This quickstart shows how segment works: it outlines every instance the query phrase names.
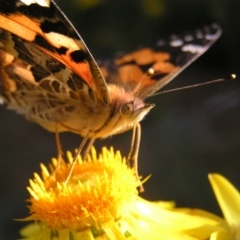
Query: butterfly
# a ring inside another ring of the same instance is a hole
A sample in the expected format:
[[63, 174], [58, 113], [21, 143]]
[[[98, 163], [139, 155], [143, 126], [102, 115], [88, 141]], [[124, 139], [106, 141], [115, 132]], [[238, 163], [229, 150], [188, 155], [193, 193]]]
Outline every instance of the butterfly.
[[172, 35], [166, 40], [160, 40], [152, 47], [144, 47], [108, 60], [102, 60], [97, 63], [94, 59], [83, 40], [73, 26], [59, 8], [54, 1], [46, 0], [0, 0], [0, 99], [2, 103], [51, 132], [56, 132], [56, 125], [58, 132], [70, 131], [78, 134], [86, 139], [92, 139], [91, 143], [98, 138], [104, 138], [133, 129], [138, 140], [140, 133], [135, 129], [140, 129], [139, 123], [154, 105], [145, 103], [145, 99], [151, 96], [163, 87], [185, 68], [208, 49], [221, 35], [221, 29], [215, 24], [201, 28], [193, 32], [182, 35]]

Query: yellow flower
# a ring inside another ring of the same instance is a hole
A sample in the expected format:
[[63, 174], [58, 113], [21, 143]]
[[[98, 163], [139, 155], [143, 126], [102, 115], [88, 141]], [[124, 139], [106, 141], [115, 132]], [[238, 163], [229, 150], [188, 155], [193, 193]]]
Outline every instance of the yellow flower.
[[220, 239], [218, 240], [227, 239], [232, 239], [239, 240], [240, 238], [240, 194], [238, 190], [225, 178], [222, 175], [218, 174], [209, 174], [209, 179], [219, 205], [226, 220], [230, 227], [229, 231], [220, 232], [218, 237], [217, 235], [215, 239]]
[[30, 183], [28, 190], [31, 196], [29, 200], [30, 216], [24, 220], [35, 221], [20, 231], [25, 240], [85, 240], [98, 239], [119, 240], [123, 239], [134, 240], [155, 240], [180, 239], [185, 240], [204, 239], [208, 239], [212, 233], [224, 229], [222, 219], [200, 210], [180, 209], [175, 208], [174, 203], [170, 202], [150, 202], [138, 197], [137, 188], [139, 184], [136, 178], [133, 170], [128, 167], [125, 159], [121, 157], [120, 153], [103, 148], [102, 153], [98, 157], [94, 148], [88, 157], [87, 161], [83, 161], [79, 158], [69, 181], [66, 185], [64, 182], [69, 172], [73, 158], [70, 153], [67, 154], [69, 163], [63, 163], [56, 173], [55, 170], [58, 161], [54, 158], [49, 170], [43, 165], [41, 165], [42, 172], [41, 177], [35, 173], [34, 178]]

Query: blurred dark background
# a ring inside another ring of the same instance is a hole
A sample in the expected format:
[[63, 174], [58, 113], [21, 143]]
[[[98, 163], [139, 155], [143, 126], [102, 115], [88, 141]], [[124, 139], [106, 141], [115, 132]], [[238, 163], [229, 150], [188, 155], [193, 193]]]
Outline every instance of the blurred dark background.
[[[148, 200], [173, 200], [181, 207], [202, 208], [217, 214], [221, 214], [207, 178], [207, 173], [218, 172], [227, 177], [236, 187], [240, 188], [240, 80], [230, 82], [210, 85], [154, 97], [146, 100], [157, 105], [142, 122], [142, 138], [139, 157], [139, 173], [145, 177], [151, 173], [152, 177], [144, 184], [145, 192], [141, 195]], [[138, 44], [149, 45], [154, 44], [158, 39], [172, 34], [194, 29], [215, 22], [219, 24], [223, 30], [222, 36], [211, 49], [190, 66], [164, 89], [169, 89], [224, 77], [234, 73], [240, 76], [239, 66], [240, 60], [240, 0], [180, 0], [176, 1], [158, 0], [125, 1], [75, 0], [58, 0], [58, 4], [77, 28], [95, 58], [103, 58], [112, 57], [117, 52], [123, 50], [133, 50]], [[1, 107], [0, 112], [1, 119], [0, 124], [0, 179], [0, 217], [0, 239], [15, 239], [19, 237], [18, 231], [25, 224], [12, 220], [18, 218], [23, 218], [29, 214], [25, 201], [29, 196], [26, 189], [28, 179], [32, 177], [34, 171], [39, 171], [39, 162], [48, 163], [51, 157], [56, 157], [56, 147], [54, 135], [47, 132], [37, 125], [27, 121], [23, 117]], [[97, 141], [96, 145], [99, 150], [103, 145], [112, 146], [122, 151], [123, 155], [127, 155], [130, 145], [131, 131], [105, 140]], [[61, 134], [62, 143], [64, 150], [72, 150], [80, 144], [80, 137], [70, 133]]]

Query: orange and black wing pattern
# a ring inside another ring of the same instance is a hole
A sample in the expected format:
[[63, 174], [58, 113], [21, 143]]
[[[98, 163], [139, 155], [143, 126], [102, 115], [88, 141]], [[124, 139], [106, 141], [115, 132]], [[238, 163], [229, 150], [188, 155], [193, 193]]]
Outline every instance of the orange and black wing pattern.
[[137, 94], [137, 96], [143, 99], [150, 96], [170, 82], [178, 74], [207, 50], [221, 35], [221, 30], [217, 24], [213, 24], [196, 30], [192, 32], [180, 35], [173, 35], [165, 40], [159, 40], [154, 46], [150, 47], [141, 48], [131, 52], [122, 54], [111, 60], [102, 60], [98, 62], [100, 67], [107, 82], [119, 85]]

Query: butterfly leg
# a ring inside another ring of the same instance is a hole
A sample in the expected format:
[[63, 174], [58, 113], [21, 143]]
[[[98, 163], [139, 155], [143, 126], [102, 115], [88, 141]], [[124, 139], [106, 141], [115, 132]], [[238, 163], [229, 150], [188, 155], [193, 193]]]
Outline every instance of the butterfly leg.
[[58, 123], [55, 123], [55, 137], [57, 149], [57, 165], [52, 172], [51, 176], [55, 176], [59, 169], [63, 160], [62, 156], [63, 156], [62, 148], [61, 146], [59, 133], [58, 128]]
[[[140, 144], [141, 136], [141, 126], [138, 122], [134, 127], [132, 136], [130, 152], [128, 156], [128, 162], [129, 162], [133, 163], [131, 164], [135, 171], [135, 174], [138, 181], [141, 182], [140, 179], [138, 172], [138, 156]], [[141, 183], [138, 190], [143, 193], [144, 189]]]
[[61, 145], [60, 140], [60, 138], [58, 128], [58, 123], [55, 123], [55, 135], [57, 148], [58, 158], [57, 157], [58, 161], [58, 166], [56, 167], [59, 167], [61, 163], [63, 154]]
[[65, 181], [65, 184], [67, 184], [72, 174], [74, 168], [77, 162], [78, 157], [80, 154], [83, 148], [87, 142], [89, 138], [89, 136], [91, 132], [89, 132], [83, 139], [81, 142], [79, 147], [74, 157], [70, 170], [67, 177]]
[[89, 142], [90, 143], [88, 143], [83, 155], [83, 159], [84, 161], [87, 157], [89, 153], [91, 148], [93, 145], [95, 141], [95, 138], [91, 138]]

